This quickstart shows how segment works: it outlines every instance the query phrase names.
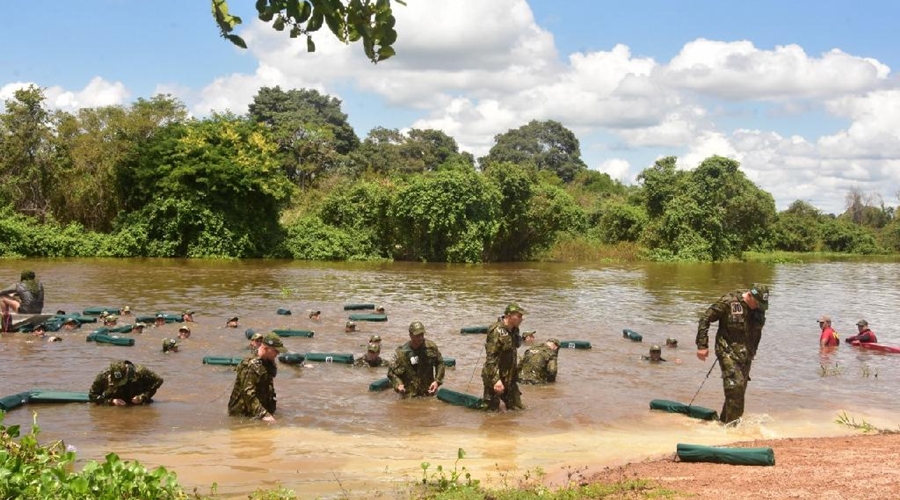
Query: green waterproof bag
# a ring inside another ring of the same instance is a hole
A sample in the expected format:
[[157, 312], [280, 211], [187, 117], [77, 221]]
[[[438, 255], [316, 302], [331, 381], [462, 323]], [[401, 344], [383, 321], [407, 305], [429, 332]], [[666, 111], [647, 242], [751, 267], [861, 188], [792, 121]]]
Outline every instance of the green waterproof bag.
[[238, 357], [226, 357], [210, 356], [206, 356], [201, 359], [203, 364], [226, 366], [234, 366], [239, 365], [244, 358]]
[[297, 365], [302, 364], [305, 359], [305, 355], [300, 353], [283, 353], [278, 356], [278, 360], [283, 363], [291, 365]]
[[464, 327], [460, 329], [460, 334], [484, 334], [488, 333], [489, 326], [471, 326], [469, 327]]
[[369, 386], [369, 391], [375, 392], [378, 391], [382, 391], [387, 389], [391, 387], [391, 383], [388, 377], [383, 378], [372, 382]]
[[484, 409], [486, 406], [483, 399], [472, 395], [455, 391], [441, 387], [438, 390], [436, 394], [437, 399], [453, 405], [466, 407], [472, 409]]
[[375, 304], [365, 303], [350, 303], [343, 306], [344, 310], [375, 310]]
[[312, 338], [316, 332], [309, 330], [303, 330], [281, 329], [276, 329], [271, 331], [280, 337], [301, 337]]
[[695, 418], [703, 420], [714, 420], [718, 419], [717, 411], [698, 406], [690, 406], [674, 401], [659, 399], [655, 399], [650, 402], [650, 409], [666, 411], [672, 413], [680, 413]]
[[387, 321], [387, 316], [384, 314], [367, 314], [360, 313], [356, 314], [349, 314], [349, 321], [360, 321], [379, 322], [383, 322]]
[[454, 367], [456, 366], [456, 362], [455, 358], [447, 357], [443, 357], [443, 362], [444, 366], [449, 367]]
[[118, 315], [120, 313], [120, 309], [116, 307], [91, 307], [83, 310], [81, 313], [85, 315], [98, 316], [104, 313], [110, 314], [114, 314]]
[[561, 340], [559, 344], [559, 348], [584, 349], [592, 349], [592, 345], [589, 341], [569, 340]]
[[89, 342], [93, 341], [99, 343], [104, 343], [121, 346], [133, 346], [136, 341], [132, 338], [127, 338], [110, 336], [102, 333], [96, 333], [96, 332], [88, 335], [86, 339]]
[[29, 403], [70, 403], [74, 402], [85, 403], [90, 401], [88, 393], [63, 391], [37, 390], [31, 390]]
[[623, 338], [625, 338], [637, 342], [642, 342], [642, 335], [632, 330], [628, 329], [623, 329]]
[[0, 410], [7, 411], [20, 407], [29, 402], [31, 395], [29, 391], [20, 393], [0, 398]]
[[308, 361], [331, 363], [353, 364], [354, 358], [352, 354], [326, 353], [311, 353], [313, 352], [305, 354], [305, 359]]
[[282, 308], [278, 308], [280, 309], [277, 309], [276, 314], [281, 315], [292, 315], [292, 314], [291, 310]]
[[684, 462], [706, 462], [736, 465], [748, 465], [775, 466], [775, 461], [773, 448], [734, 448], [714, 447], [677, 443], [677, 457]]
[[129, 324], [118, 326], [117, 327], [107, 328], [109, 333], [130, 333], [133, 329], [133, 325]]
[[[158, 313], [162, 315], [166, 323], [183, 322], [183, 318], [182, 315], [178, 314]], [[148, 324], [153, 324], [156, 319], [156, 315], [148, 315], [146, 316], [138, 316], [136, 319], [137, 322], [142, 322]]]

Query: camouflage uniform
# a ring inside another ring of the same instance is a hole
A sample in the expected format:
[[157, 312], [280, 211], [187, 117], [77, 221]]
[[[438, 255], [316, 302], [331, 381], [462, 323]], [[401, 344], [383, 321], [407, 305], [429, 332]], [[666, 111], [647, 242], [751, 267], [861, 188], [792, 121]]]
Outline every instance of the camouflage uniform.
[[366, 356], [362, 356], [354, 361], [354, 367], [380, 367], [389, 366], [389, 364], [386, 360], [379, 356], [373, 361], [367, 360]]
[[555, 382], [557, 374], [557, 369], [558, 351], [551, 348], [544, 344], [526, 349], [522, 359], [519, 363], [519, 369], [518, 378], [522, 383], [531, 384], [543, 384]]
[[412, 349], [410, 341], [398, 348], [388, 370], [388, 376], [395, 391], [402, 382], [407, 394], [412, 397], [427, 396], [434, 395], [427, 392], [432, 382], [437, 381], [438, 385], [442, 385], [445, 374], [445, 367], [442, 356], [436, 344], [426, 338], [419, 349]]
[[152, 371], [142, 366], [136, 366], [122, 362], [114, 362], [105, 370], [97, 375], [90, 389], [89, 396], [90, 401], [100, 404], [108, 404], [114, 399], [121, 399], [129, 405], [133, 404], [132, 399], [138, 395], [141, 399], [141, 404], [148, 404], [152, 402], [152, 398], [163, 383], [163, 379]]
[[242, 416], [260, 419], [275, 413], [276, 409], [276, 395], [274, 385], [274, 379], [277, 374], [277, 368], [274, 363], [255, 356], [246, 357], [238, 366], [236, 378], [228, 405], [228, 414], [234, 416]]
[[[521, 396], [517, 382], [518, 378], [517, 367], [517, 349], [521, 343], [521, 337], [518, 326], [508, 330], [501, 321], [494, 324], [489, 328], [485, 345], [486, 357], [482, 372], [482, 378], [484, 386], [483, 398], [489, 410], [498, 411], [501, 399], [505, 404], [507, 409], [522, 409]], [[498, 380], [502, 381], [505, 391], [500, 395], [494, 393], [494, 386]]]
[[751, 309], [743, 299], [743, 291], [736, 291], [722, 297], [708, 308], [699, 321], [696, 343], [698, 349], [708, 349], [708, 333], [711, 322], [719, 322], [715, 340], [715, 353], [722, 372], [725, 400], [719, 420], [726, 423], [739, 419], [744, 411], [744, 398], [752, 361], [756, 353], [761, 337], [761, 331], [765, 323], [765, 312], [760, 309]]

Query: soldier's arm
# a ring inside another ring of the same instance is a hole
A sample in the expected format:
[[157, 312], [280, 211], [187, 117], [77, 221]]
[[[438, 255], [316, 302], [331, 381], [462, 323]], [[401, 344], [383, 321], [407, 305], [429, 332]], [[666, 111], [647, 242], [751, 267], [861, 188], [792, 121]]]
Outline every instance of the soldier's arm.
[[444, 364], [442, 355], [436, 345], [434, 348], [434, 358], [433, 362], [435, 367], [435, 380], [439, 386], [443, 384], [446, 369]]
[[149, 402], [163, 383], [163, 379], [153, 372], [145, 368], [141, 368], [139, 375], [142, 382], [142, 391], [135, 396], [139, 397], [143, 403]]
[[387, 376], [391, 383], [392, 387], [396, 390], [403, 382], [402, 377], [404, 370], [400, 353], [396, 353], [389, 365]]
[[714, 322], [720, 321], [725, 317], [727, 305], [723, 301], [718, 301], [710, 306], [701, 316], [699, 320], [696, 341], [697, 349], [708, 349], [709, 343], [708, 335], [710, 324]]
[[108, 403], [105, 393], [108, 383], [107, 379], [108, 375], [106, 371], [105, 371], [97, 375], [89, 391], [89, 397], [90, 401], [99, 404], [104, 404]]
[[558, 365], [557, 360], [559, 355], [555, 352], [551, 352], [547, 365], [547, 378], [549, 382], [555, 382], [557, 375]]
[[489, 331], [485, 345], [486, 357], [483, 370], [483, 377], [492, 385], [500, 380], [499, 373], [499, 337], [498, 328], [494, 328]]
[[259, 399], [257, 392], [257, 387], [263, 375], [265, 368], [260, 362], [251, 362], [244, 371], [244, 376], [242, 380], [242, 395], [246, 406], [255, 417], [261, 419], [270, 415]]

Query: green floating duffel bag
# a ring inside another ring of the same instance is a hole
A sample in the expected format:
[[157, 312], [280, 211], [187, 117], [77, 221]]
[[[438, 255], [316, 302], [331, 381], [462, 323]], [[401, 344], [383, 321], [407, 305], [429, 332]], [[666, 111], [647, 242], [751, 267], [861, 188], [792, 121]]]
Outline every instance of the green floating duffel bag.
[[300, 353], [283, 353], [278, 356], [278, 360], [283, 363], [291, 365], [297, 365], [302, 364], [305, 359], [305, 355]]
[[677, 457], [684, 462], [706, 462], [736, 465], [750, 465], [775, 466], [775, 461], [773, 448], [732, 448], [714, 447], [677, 443]]
[[20, 407], [29, 402], [31, 396], [31, 392], [24, 392], [0, 398], [0, 410], [7, 411]]
[[447, 367], [454, 367], [456, 366], [456, 362], [455, 358], [449, 357], [443, 357], [443, 365]]
[[352, 354], [328, 353], [311, 353], [306, 353], [305, 358], [307, 361], [311, 361], [331, 363], [353, 364], [354, 358]]
[[457, 406], [461, 406], [472, 409], [483, 409], [487, 407], [483, 399], [472, 395], [455, 391], [441, 387], [438, 390], [436, 394], [437, 399]]
[[210, 356], [206, 356], [201, 359], [203, 364], [226, 366], [234, 366], [239, 365], [244, 358], [238, 357], [228, 357]]
[[717, 411], [699, 406], [690, 406], [674, 401], [659, 399], [655, 399], [650, 402], [650, 409], [666, 411], [672, 413], [677, 413], [684, 414], [691, 417], [703, 420], [718, 420]]
[[391, 383], [388, 377], [383, 378], [370, 383], [369, 387], [369, 391], [373, 392], [382, 391], [391, 388]]
[[63, 391], [37, 390], [32, 390], [30, 396], [29, 403], [69, 403], [74, 402], [85, 403], [90, 401], [88, 393]]
[[291, 310], [282, 308], [278, 308], [276, 312], [277, 315], [292, 315], [292, 314]]
[[316, 332], [309, 330], [304, 330], [282, 329], [276, 329], [271, 331], [280, 337], [301, 337], [312, 338]]
[[367, 303], [351, 303], [349, 304], [345, 304], [343, 307], [344, 310], [374, 310], [376, 306], [372, 303], [373, 304]]
[[464, 327], [460, 329], [460, 334], [484, 334], [488, 333], [489, 326], [471, 326], [469, 327]]
[[88, 335], [86, 339], [89, 342], [93, 341], [99, 343], [104, 343], [121, 346], [133, 346], [136, 341], [132, 338], [127, 338], [111, 336], [101, 333], [94, 332]]
[[623, 337], [636, 342], [642, 342], [642, 335], [632, 330], [628, 329], [623, 329]]
[[125, 324], [127, 325], [123, 325], [110, 328], [106, 327], [109, 333], [130, 333], [133, 329], [133, 325], [129, 324]]
[[569, 340], [561, 340], [559, 344], [559, 348], [584, 349], [592, 349], [592, 345], [589, 341]]
[[[179, 314], [157, 313], [161, 314], [166, 323], [183, 322], [183, 316]], [[152, 324], [155, 322], [157, 315], [146, 315], [144, 316], [138, 316], [136, 319], [137, 322], [142, 322], [148, 324]]]
[[81, 313], [85, 315], [98, 316], [105, 313], [110, 314], [120, 314], [120, 309], [115, 307], [93, 307], [89, 308], [85, 308]]
[[387, 316], [384, 314], [350, 314], [348, 319], [351, 321], [360, 321], [379, 322], [383, 322], [387, 321]]

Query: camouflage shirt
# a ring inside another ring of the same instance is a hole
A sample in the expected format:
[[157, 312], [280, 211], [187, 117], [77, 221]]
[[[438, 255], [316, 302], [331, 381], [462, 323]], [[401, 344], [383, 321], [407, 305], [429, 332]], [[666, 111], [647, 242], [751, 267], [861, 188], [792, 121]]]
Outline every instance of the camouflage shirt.
[[517, 380], [517, 349], [521, 343], [521, 338], [518, 326], [509, 330], [499, 321], [489, 328], [485, 345], [486, 357], [482, 372], [482, 377], [485, 387], [493, 387], [498, 380], [502, 380], [505, 386], [509, 387], [511, 383]]
[[375, 360], [371, 361], [366, 358], [366, 356], [362, 356], [355, 360], [353, 365], [356, 367], [382, 367], [390, 365], [386, 360], [379, 356]]
[[137, 366], [132, 377], [126, 383], [116, 383], [109, 368], [97, 375], [90, 389], [89, 396], [90, 401], [100, 404], [108, 404], [114, 399], [120, 399], [131, 405], [134, 397], [138, 396], [142, 399], [141, 403], [152, 403], [152, 398], [163, 383], [163, 379], [152, 371], [142, 366]]
[[700, 317], [696, 339], [697, 349], [707, 349], [709, 345], [708, 333], [710, 324], [714, 322], [718, 323], [715, 342], [715, 350], [717, 355], [732, 351], [736, 348], [745, 349], [751, 360], [755, 355], [761, 338], [761, 331], [765, 323], [765, 312], [758, 309], [751, 309], [743, 300], [743, 291], [736, 291], [723, 296], [710, 306]]
[[445, 367], [442, 356], [436, 344], [426, 339], [419, 349], [413, 349], [409, 341], [398, 348], [388, 370], [388, 376], [394, 389], [402, 383], [410, 396], [428, 396], [428, 389], [432, 382], [437, 381], [438, 385], [442, 385], [445, 374]]
[[558, 351], [550, 348], [546, 345], [540, 345], [529, 348], [524, 352], [523, 357], [519, 364], [519, 370], [518, 377], [521, 382], [536, 384], [555, 382], [557, 374], [557, 367]]
[[276, 395], [274, 385], [274, 379], [277, 373], [277, 368], [274, 363], [255, 356], [250, 356], [242, 361], [237, 367], [236, 379], [228, 405], [228, 414], [234, 416], [242, 416], [260, 419], [275, 413], [276, 409]]

